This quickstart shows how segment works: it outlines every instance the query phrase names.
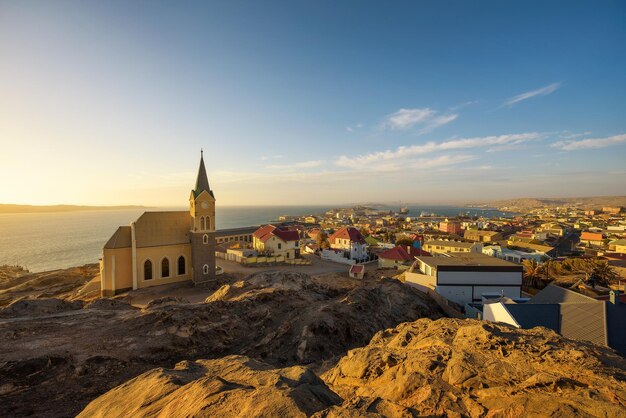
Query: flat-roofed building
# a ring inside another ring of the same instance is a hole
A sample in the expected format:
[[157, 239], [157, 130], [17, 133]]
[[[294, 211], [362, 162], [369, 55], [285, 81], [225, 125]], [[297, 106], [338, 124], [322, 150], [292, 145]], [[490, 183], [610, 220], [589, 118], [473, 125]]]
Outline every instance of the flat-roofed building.
[[438, 227], [440, 231], [445, 232], [451, 234], [460, 234], [462, 231], [461, 224], [460, 222], [452, 221], [441, 221], [443, 222], [439, 222], [439, 226]]
[[456, 241], [434, 240], [426, 241], [423, 246], [424, 250], [432, 254], [437, 253], [465, 252], [470, 253], [482, 253], [482, 244], [477, 243]]
[[447, 256], [417, 257], [415, 262], [410, 271], [405, 274], [406, 281], [433, 289], [442, 296], [450, 300], [463, 305], [482, 301], [482, 294], [495, 292], [510, 298], [521, 298], [521, 291], [523, 266], [482, 254], [452, 253]]
[[473, 229], [469, 229], [464, 232], [464, 239], [471, 241], [478, 242], [495, 242], [499, 241], [503, 239], [503, 235], [498, 231], [482, 230]]
[[247, 227], [242, 227], [225, 229], [217, 230], [215, 234], [216, 243], [218, 244], [232, 242], [241, 242], [248, 243], [252, 244], [253, 240], [253, 234], [260, 226], [249, 226]]

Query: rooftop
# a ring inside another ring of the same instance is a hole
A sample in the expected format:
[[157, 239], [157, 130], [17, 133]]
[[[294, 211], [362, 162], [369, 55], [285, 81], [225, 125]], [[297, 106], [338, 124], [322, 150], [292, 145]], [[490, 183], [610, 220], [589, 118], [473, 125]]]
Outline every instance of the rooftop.
[[472, 253], [458, 252], [456, 253], [449, 253], [450, 256], [438, 256], [422, 257], [418, 256], [417, 259], [426, 264], [432, 267], [445, 266], [475, 266], [518, 267], [521, 269], [520, 265], [496, 258], [479, 253]]

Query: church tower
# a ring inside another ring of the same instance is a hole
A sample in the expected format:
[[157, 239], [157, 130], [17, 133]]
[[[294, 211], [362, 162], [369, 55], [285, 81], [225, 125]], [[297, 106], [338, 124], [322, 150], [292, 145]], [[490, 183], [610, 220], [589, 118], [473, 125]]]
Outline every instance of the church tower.
[[203, 153], [201, 150], [201, 158], [195, 188], [191, 191], [190, 200], [190, 212], [192, 219], [192, 225], [190, 233], [191, 239], [191, 246], [193, 273], [193, 280], [195, 284], [208, 283], [214, 282], [216, 265], [215, 258], [215, 199], [213, 191], [210, 189], [203, 158]]

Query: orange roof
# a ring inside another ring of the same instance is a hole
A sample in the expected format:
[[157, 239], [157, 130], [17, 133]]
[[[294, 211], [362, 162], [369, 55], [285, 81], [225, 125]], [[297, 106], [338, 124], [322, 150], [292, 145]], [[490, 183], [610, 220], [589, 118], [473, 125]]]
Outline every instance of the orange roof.
[[265, 226], [261, 227], [253, 233], [253, 236], [265, 243], [269, 239], [274, 236], [280, 239], [285, 242], [292, 241], [299, 241], [299, 235], [297, 231], [289, 230], [285, 230], [270, 224]]
[[581, 240], [600, 241], [604, 238], [603, 237], [602, 233], [595, 233], [587, 231], [583, 231], [581, 235]]
[[359, 231], [359, 230], [353, 227], [348, 227], [344, 226], [329, 237], [329, 243], [334, 244], [336, 239], [348, 239], [352, 242], [356, 242], [360, 244], [365, 244], [365, 240], [363, 236]]

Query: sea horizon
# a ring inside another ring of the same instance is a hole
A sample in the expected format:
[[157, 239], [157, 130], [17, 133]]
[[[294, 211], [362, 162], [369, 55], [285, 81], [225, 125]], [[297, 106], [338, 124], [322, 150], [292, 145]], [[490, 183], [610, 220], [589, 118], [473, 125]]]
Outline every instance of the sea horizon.
[[[60, 212], [15, 213], [0, 214], [0, 265], [20, 265], [32, 272], [37, 272], [68, 268], [97, 262], [101, 256], [103, 246], [119, 226], [128, 225], [146, 211], [144, 207], [139, 209], [95, 210]], [[326, 205], [288, 205], [260, 206], [217, 206], [216, 211], [216, 223], [218, 229], [223, 229], [259, 225], [275, 221], [282, 215], [292, 216], [321, 214], [331, 209], [352, 206]], [[498, 211], [447, 205], [427, 206], [409, 206], [408, 216], [417, 216], [423, 211], [444, 216], [456, 216], [461, 212], [468, 215], [498, 216], [503, 213]], [[168, 207], [153, 207], [158, 210], [187, 210], [184, 206]], [[378, 204], [377, 207], [389, 210], [399, 210], [399, 206], [389, 206]]]

